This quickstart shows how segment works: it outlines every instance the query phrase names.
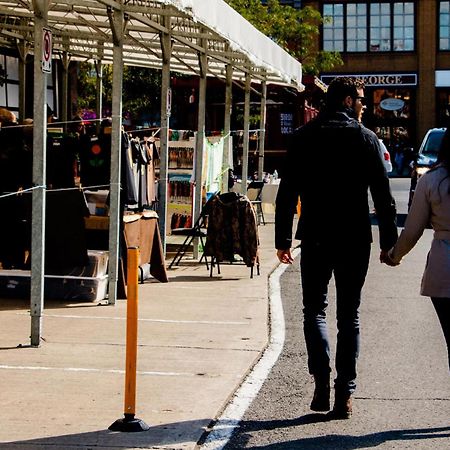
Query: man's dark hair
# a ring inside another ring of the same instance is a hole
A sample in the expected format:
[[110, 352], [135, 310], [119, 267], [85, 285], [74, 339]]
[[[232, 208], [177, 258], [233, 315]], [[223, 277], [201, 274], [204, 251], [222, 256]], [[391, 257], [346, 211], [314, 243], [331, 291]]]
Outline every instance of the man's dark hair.
[[358, 95], [357, 90], [365, 87], [364, 83], [361, 79], [349, 77], [337, 77], [332, 80], [327, 90], [327, 109], [330, 111], [334, 111], [342, 109], [342, 104], [344, 100], [347, 96], [351, 96], [354, 100]]

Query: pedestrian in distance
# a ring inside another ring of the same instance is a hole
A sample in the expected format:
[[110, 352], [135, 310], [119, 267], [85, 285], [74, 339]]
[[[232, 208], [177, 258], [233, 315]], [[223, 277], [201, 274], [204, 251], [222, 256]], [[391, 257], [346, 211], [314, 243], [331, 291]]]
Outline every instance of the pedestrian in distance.
[[383, 253], [380, 257], [380, 261], [394, 267], [399, 264], [404, 256], [414, 247], [430, 223], [434, 231], [433, 241], [427, 259], [426, 265], [421, 284], [421, 295], [430, 297], [435, 309], [442, 328], [447, 347], [449, 367], [450, 371], [450, 132], [448, 127], [441, 144], [436, 165], [419, 179], [405, 225], [396, 244], [387, 254]]
[[[310, 406], [313, 411], [330, 411], [331, 358], [326, 319], [328, 285], [333, 274], [336, 283], [337, 321], [336, 376], [334, 380], [334, 407], [328, 414], [329, 419], [346, 419], [352, 415], [352, 395], [356, 388], [356, 369], [360, 346], [359, 311], [362, 289], [368, 269], [372, 235], [367, 191], [370, 187], [378, 218], [381, 250], [386, 254], [396, 241], [397, 235], [395, 202], [391, 194], [389, 181], [380, 156], [378, 137], [358, 121], [364, 101], [364, 85], [362, 81], [348, 77], [338, 77], [331, 82], [327, 92], [326, 108], [318, 117], [295, 131], [289, 148], [276, 202], [275, 229], [275, 242], [279, 261], [288, 264], [293, 262], [291, 253], [293, 217], [299, 196], [302, 208], [295, 237], [301, 241], [300, 267], [303, 298], [303, 327], [308, 356], [308, 367], [315, 380], [315, 392]], [[349, 166], [349, 161], [358, 161], [358, 166]], [[311, 164], [312, 156], [317, 163]]]

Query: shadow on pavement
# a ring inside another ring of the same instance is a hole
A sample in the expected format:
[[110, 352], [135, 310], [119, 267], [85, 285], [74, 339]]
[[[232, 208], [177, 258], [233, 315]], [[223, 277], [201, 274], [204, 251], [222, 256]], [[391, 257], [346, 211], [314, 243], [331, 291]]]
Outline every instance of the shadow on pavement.
[[[22, 450], [51, 449], [77, 450], [84, 449], [110, 449], [123, 450], [133, 448], [192, 448], [202, 431], [211, 422], [211, 418], [202, 420], [197, 420], [151, 426], [148, 431], [136, 432], [114, 432], [107, 429], [83, 433], [62, 435], [10, 442], [4, 442], [0, 443], [0, 449], [18, 449]], [[185, 439], [193, 439], [190, 441]]]
[[172, 282], [195, 282], [228, 281], [236, 281], [241, 279], [239, 278], [227, 278], [220, 276], [222, 275], [213, 274], [213, 277], [205, 276], [195, 276], [197, 275], [189, 276], [178, 276], [170, 277], [169, 275], [169, 281]]
[[[324, 436], [307, 438], [259, 446], [251, 445], [252, 450], [337, 450], [354, 450], [379, 446], [387, 442], [405, 442], [405, 448], [409, 448], [410, 444], [406, 444], [406, 441], [412, 441], [430, 439], [444, 439], [440, 448], [444, 448], [450, 437], [450, 426], [446, 427], [394, 430], [358, 436], [331, 434]], [[265, 429], [266, 422], [262, 422], [261, 427], [256, 427], [254, 422], [249, 422], [253, 425], [249, 431], [256, 431]], [[242, 435], [241, 444], [250, 438]], [[232, 447], [225, 446], [225, 449], [231, 450]], [[294, 425], [294, 421], [286, 421]], [[299, 418], [300, 421], [304, 418]], [[282, 423], [285, 421], [278, 421]], [[300, 425], [303, 423], [296, 423]]]

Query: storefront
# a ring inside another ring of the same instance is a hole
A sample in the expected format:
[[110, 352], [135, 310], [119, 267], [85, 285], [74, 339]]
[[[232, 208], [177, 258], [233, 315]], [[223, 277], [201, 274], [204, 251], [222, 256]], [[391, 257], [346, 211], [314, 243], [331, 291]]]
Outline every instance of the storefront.
[[437, 100], [436, 98], [437, 114], [437, 125], [443, 127], [447, 127], [449, 123], [450, 115], [450, 70], [436, 70], [436, 92]]

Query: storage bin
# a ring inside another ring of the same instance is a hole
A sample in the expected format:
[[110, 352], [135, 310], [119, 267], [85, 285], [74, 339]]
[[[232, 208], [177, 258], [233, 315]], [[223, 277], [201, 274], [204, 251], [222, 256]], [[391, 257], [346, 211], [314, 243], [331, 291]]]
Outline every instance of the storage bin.
[[74, 300], [99, 301], [105, 299], [107, 292], [108, 280], [108, 276], [104, 275], [100, 277], [89, 277], [65, 276], [45, 275], [45, 297], [49, 299]]
[[[63, 275], [45, 275], [44, 295], [46, 299], [65, 300], [99, 301], [107, 297], [108, 276], [106, 275], [95, 277], [82, 277]], [[12, 270], [0, 270], [0, 298], [30, 298], [30, 292], [31, 282], [30, 271]]]
[[47, 271], [47, 275], [69, 276], [82, 277], [101, 277], [107, 274], [108, 267], [109, 253], [108, 251], [96, 250], [88, 250], [88, 264], [84, 266], [75, 266], [69, 271], [66, 269], [62, 270], [52, 269]]

